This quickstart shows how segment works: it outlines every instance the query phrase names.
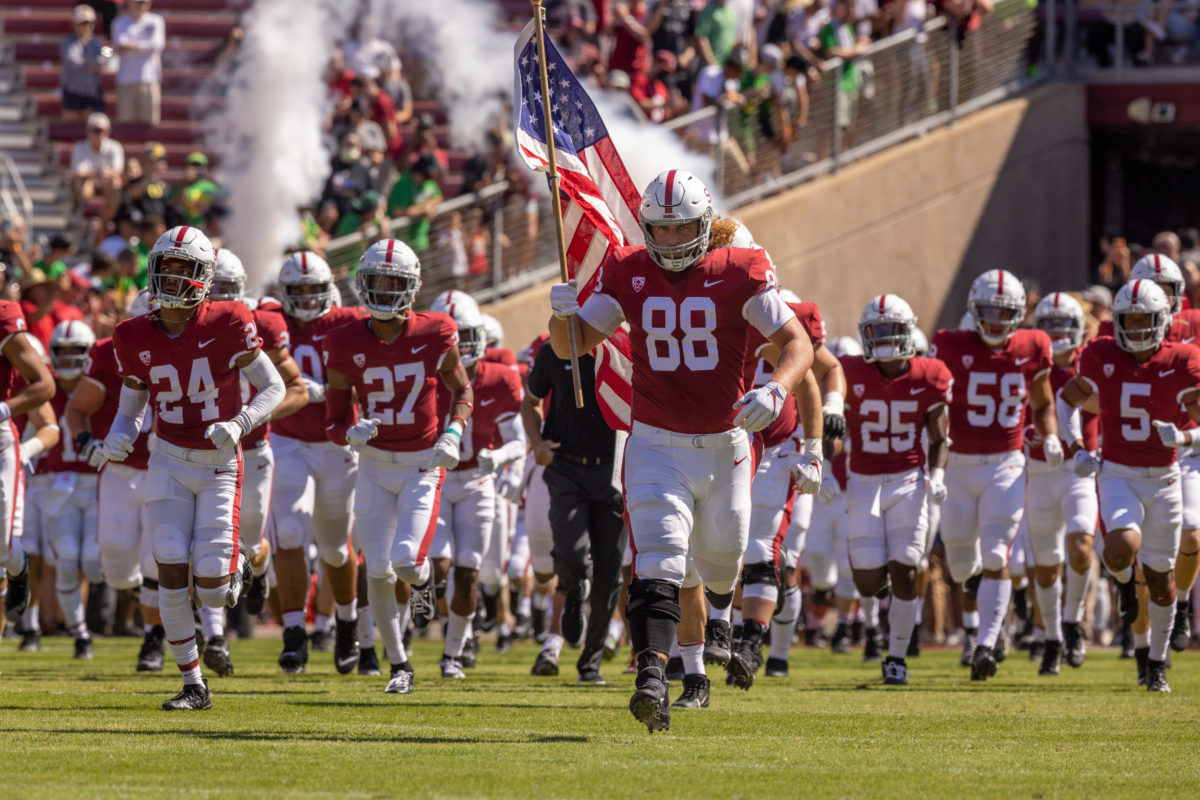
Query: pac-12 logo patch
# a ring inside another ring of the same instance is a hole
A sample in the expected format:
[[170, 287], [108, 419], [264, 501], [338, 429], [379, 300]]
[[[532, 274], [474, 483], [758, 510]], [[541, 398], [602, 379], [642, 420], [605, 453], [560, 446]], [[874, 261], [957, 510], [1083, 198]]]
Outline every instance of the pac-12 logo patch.
[[150, 365], [152, 357], [150, 351], [141, 351], [139, 355], [141, 362], [145, 365]]
[[865, 392], [865, 384], [856, 384], [853, 386], [853, 390], [856, 396], [861, 398]]
[[1111, 378], [1115, 371], [1115, 365], [1110, 363], [1103, 364], [1103, 372], [1106, 378]]
[[632, 287], [636, 292], [640, 292], [644, 288], [645, 282], [645, 278], [642, 276], [636, 276], [632, 278]]
[[365, 367], [365, 354], [359, 353], [353, 354], [353, 361], [356, 366], [360, 368]]
[[969, 369], [973, 363], [973, 355], [963, 355], [962, 360], [963, 366]]

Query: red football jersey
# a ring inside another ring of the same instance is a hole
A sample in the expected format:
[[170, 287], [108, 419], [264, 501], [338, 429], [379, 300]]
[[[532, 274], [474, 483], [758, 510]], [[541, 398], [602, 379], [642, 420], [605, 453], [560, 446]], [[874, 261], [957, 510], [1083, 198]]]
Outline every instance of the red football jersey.
[[158, 312], [125, 320], [118, 325], [113, 336], [117, 366], [121, 377], [134, 377], [149, 388], [151, 403], [155, 404], [154, 434], [165, 441], [180, 447], [199, 450], [216, 449], [203, 433], [212, 423], [231, 420], [241, 411], [240, 370], [233, 364], [243, 353], [259, 349], [262, 345], [252, 313], [242, 302], [202, 302], [187, 328], [176, 337], [169, 336], [160, 324]]
[[[773, 370], [766, 360], [756, 355], [767, 341], [758, 330], [752, 327], [749, 333], [746, 380], [753, 388], [764, 386], [769, 380]], [[773, 447], [787, 440], [800, 424], [794, 398], [789, 398], [779, 416], [762, 433], [765, 447]], [[787, 303], [799, 320], [812, 341], [814, 348], [822, 344], [826, 337], [826, 326], [817, 306], [814, 302]]]
[[1164, 446], [1151, 425], [1151, 420], [1174, 421], [1178, 415], [1182, 395], [1189, 390], [1200, 387], [1200, 349], [1172, 342], [1164, 342], [1150, 359], [1140, 364], [1112, 338], [1104, 337], [1092, 341], [1080, 355], [1079, 376], [1090, 383], [1099, 396], [1099, 424], [1104, 460], [1135, 467], [1158, 467], [1170, 465], [1176, 461], [1175, 449]]
[[[333, 330], [364, 317], [360, 309], [334, 306], [324, 315], [310, 322], [302, 323], [279, 312], [264, 312], [276, 314], [286, 327], [291, 354], [303, 374], [320, 383], [326, 383], [322, 355], [327, 335]], [[306, 442], [320, 442], [328, 440], [325, 433], [325, 407], [323, 403], [310, 403], [296, 412], [271, 423], [271, 430], [280, 435]]]
[[50, 473], [68, 472], [93, 473], [97, 471], [89, 465], [86, 460], [81, 459], [75, 448], [74, 437], [79, 431], [72, 431], [67, 424], [65, 412], [70, 396], [60, 384], [56, 384], [56, 393], [50, 401], [61, 433], [58, 445], [45, 452], [43, 459], [46, 471]]
[[[768, 259], [762, 250], [722, 248], [713, 251], [684, 271], [672, 272], [661, 268], [643, 248], [615, 248], [606, 259], [597, 280], [594, 295], [585, 302], [581, 318], [594, 311], [593, 320], [610, 314], [614, 302], [628, 325], [633, 366], [631, 419], [652, 426], [681, 433], [704, 434], [730, 430], [737, 412], [732, 405], [745, 393], [747, 344], [752, 327], [743, 314], [756, 296], [774, 287], [777, 281]], [[610, 316], [596, 326], [610, 333], [616, 326]]]
[[[477, 453], [482, 449], [496, 449], [505, 443], [499, 432], [497, 422], [502, 417], [520, 414], [522, 387], [520, 377], [515, 370], [499, 362], [482, 361], [474, 378], [471, 382], [474, 396], [474, 407], [463, 437], [462, 457], [456, 471], [478, 468]], [[438, 380], [437, 389], [438, 415], [447, 425], [452, 411], [450, 405], [451, 394], [442, 382]]]
[[[1083, 438], [1085, 448], [1090, 451], [1095, 451], [1098, 446], [1099, 425], [1097, 415], [1081, 410]], [[1057, 397], [1058, 392], [1064, 387], [1077, 372], [1079, 363], [1078, 359], [1067, 368], [1059, 367], [1056, 363], [1052, 368], [1050, 377], [1053, 394]], [[1045, 461], [1044, 450], [1040, 444], [1029, 448], [1030, 459]], [[1068, 453], [1067, 442], [1060, 437], [1063, 447], [1064, 453]]]
[[1022, 449], [1028, 387], [1035, 377], [1052, 366], [1050, 338], [1043, 330], [1021, 329], [1015, 331], [1004, 346], [998, 350], [990, 349], [973, 330], [939, 330], [931, 343], [930, 355], [939, 359], [947, 366], [954, 380], [955, 391], [950, 406], [951, 452], [971, 454], [992, 454]]
[[445, 354], [457, 345], [457, 325], [451, 317], [439, 312], [414, 312], [409, 317], [402, 333], [390, 343], [382, 341], [370, 329], [367, 319], [331, 330], [326, 339], [323, 353], [325, 369], [337, 371], [351, 378], [365, 417], [380, 420], [377, 436], [370, 441], [371, 446], [388, 451], [413, 451], [431, 448], [442, 431], [438, 414], [436, 387], [442, 381], [437, 371]]
[[[281, 314], [257, 309], [252, 311], [259, 335], [262, 340], [262, 350], [269, 351], [289, 347], [289, 333]], [[254, 447], [268, 436], [271, 425], [269, 421], [256, 427], [240, 440], [244, 448]], [[257, 391], [243, 373], [240, 377], [241, 400], [243, 405], [249, 403]]]
[[516, 353], [512, 350], [507, 348], [489, 347], [481, 360], [485, 362], [492, 362], [501, 364], [515, 369], [517, 364]]
[[[27, 331], [26, 321], [21, 308], [18, 304], [12, 301], [0, 300], [0, 349], [4, 346], [15, 333]], [[0, 357], [0, 398], [5, 400], [12, 396], [11, 393], [14, 371], [12, 364], [5, 358]]]
[[885, 378], [875, 364], [866, 362], [862, 357], [846, 357], [841, 360], [848, 388], [846, 408], [847, 437], [851, 439], [850, 470], [856, 473], [870, 475], [897, 473], [924, 466], [926, 455], [921, 445], [927, 413], [934, 407], [952, 402], [952, 377], [948, 368], [937, 358], [912, 357], [905, 373], [894, 379]]
[[[89, 417], [89, 424], [93, 437], [105, 438], [118, 411], [120, 394], [123, 382], [118, 370], [112, 337], [98, 340], [91, 350], [84, 371], [84, 379], [93, 381], [105, 391], [105, 398], [102, 406]], [[121, 463], [136, 469], [147, 469], [149, 454], [148, 443], [150, 426], [153, 416], [152, 409], [147, 409], [142, 432], [136, 439], [133, 452]]]

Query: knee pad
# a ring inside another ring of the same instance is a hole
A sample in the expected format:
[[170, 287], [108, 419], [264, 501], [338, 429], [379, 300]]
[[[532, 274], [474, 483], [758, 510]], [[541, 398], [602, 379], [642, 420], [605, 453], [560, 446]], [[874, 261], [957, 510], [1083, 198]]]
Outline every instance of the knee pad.
[[1000, 571], [1006, 568], [1008, 564], [1007, 552], [987, 551], [982, 554], [982, 565], [984, 570], [993, 571]]
[[158, 586], [157, 582], [151, 581], [143, 581], [142, 585], [139, 589], [139, 595], [138, 600], [141, 605], [151, 608], [157, 608], [159, 603], [158, 596]]
[[953, 543], [944, 540], [947, 566], [952, 579], [957, 582], [963, 582], [981, 569], [981, 564], [977, 558], [975, 545], [970, 542], [957, 542]]
[[718, 610], [723, 610], [727, 608], [731, 605], [734, 594], [732, 591], [727, 593], [720, 594], [713, 592], [706, 587], [705, 590], [705, 596], [709, 604], [714, 608]]
[[289, 514], [276, 517], [274, 526], [277, 545], [279, 549], [285, 549], [290, 550], [304, 548], [308, 538], [308, 526], [301, 518]]
[[197, 586], [194, 589], [195, 596], [199, 603], [210, 608], [226, 608], [229, 591], [229, 584], [213, 588], [209, 588]]
[[349, 559], [349, 550], [347, 545], [344, 544], [339, 547], [320, 545], [319, 550], [321, 560], [327, 565], [334, 568], [339, 568], [345, 565]]
[[367, 579], [394, 581], [395, 577], [390, 560], [385, 559], [366, 559], [365, 563]]
[[481, 588], [487, 587], [490, 594], [494, 594], [498, 593], [502, 579], [501, 571], [493, 567], [484, 567], [479, 570], [478, 575], [478, 581]]
[[681, 608], [678, 602], [680, 588], [663, 580], [639, 579], [631, 583], [626, 611], [631, 633], [632, 645], [635, 652], [641, 652], [648, 649], [668, 653], [674, 641], [675, 628], [681, 617]]
[[421, 586], [428, 581], [432, 573], [429, 561], [426, 561], [419, 565], [400, 567], [391, 564], [391, 568], [397, 578], [411, 585]]
[[1143, 547], [1142, 552], [1138, 554], [1137, 560], [1141, 562], [1143, 566], [1155, 572], [1162, 573], [1166, 573], [1174, 569], [1175, 561], [1173, 554], [1161, 553], [1147, 553]]
[[972, 602], [976, 601], [982, 577], [982, 573], [976, 573], [962, 583], [962, 588], [964, 599]]
[[780, 576], [775, 564], [770, 562], [758, 562], [744, 565], [742, 572], [742, 583], [743, 587], [760, 584], [778, 587], [781, 581]]

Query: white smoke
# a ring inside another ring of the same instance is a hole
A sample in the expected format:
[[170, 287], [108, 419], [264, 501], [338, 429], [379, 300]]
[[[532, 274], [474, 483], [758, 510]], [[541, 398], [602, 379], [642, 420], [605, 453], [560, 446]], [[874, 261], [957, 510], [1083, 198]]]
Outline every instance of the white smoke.
[[222, 223], [222, 241], [241, 258], [247, 270], [247, 290], [258, 290], [274, 277], [286, 249], [301, 241], [298, 208], [310, 204], [319, 194], [329, 173], [331, 156], [323, 138], [323, 124], [329, 102], [323, 74], [332, 51], [346, 28], [338, 0], [257, 0], [243, 18], [244, 37], [231, 75], [226, 76], [224, 106], [206, 117], [214, 126], [207, 143], [221, 157], [215, 179], [226, 191], [229, 214]]

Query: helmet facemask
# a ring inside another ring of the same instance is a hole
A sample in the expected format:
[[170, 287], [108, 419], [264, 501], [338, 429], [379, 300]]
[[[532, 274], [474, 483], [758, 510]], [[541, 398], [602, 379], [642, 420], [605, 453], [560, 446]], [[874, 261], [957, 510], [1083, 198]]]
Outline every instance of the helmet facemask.
[[1114, 312], [1113, 317], [1114, 335], [1119, 346], [1128, 352], [1135, 353], [1154, 349], [1163, 341], [1170, 317], [1169, 312], [1131, 310]]
[[1053, 354], [1059, 354], [1076, 350], [1082, 345], [1084, 330], [1079, 320], [1070, 316], [1043, 316], [1038, 318], [1035, 323], [1037, 328], [1046, 332], [1050, 339]]
[[180, 252], [150, 253], [148, 268], [148, 283], [150, 292], [163, 308], [190, 308], [198, 306], [206, 297], [212, 281], [214, 266], [212, 261], [204, 262]]
[[459, 338], [458, 345], [460, 360], [465, 367], [469, 367], [483, 358], [487, 347], [486, 332], [483, 327], [471, 326], [459, 326], [458, 331]]
[[408, 317], [421, 285], [420, 276], [398, 266], [373, 265], [360, 267], [356, 279], [356, 285], [363, 305], [375, 319], [384, 320]]
[[995, 301], [985, 303], [976, 301], [971, 304], [970, 310], [975, 323], [976, 330], [985, 343], [993, 347], [999, 347], [1005, 344], [1012, 334], [1019, 326], [1024, 317], [1024, 306]]
[[[641, 216], [640, 220], [648, 253], [662, 268], [674, 272], [683, 271], [702, 258], [707, 253], [713, 216], [712, 208], [708, 208], [702, 217], [676, 221], [650, 221]], [[693, 223], [697, 224], [697, 235], [680, 243], [668, 244], [659, 244], [655, 239], [654, 231], [669, 228], [677, 230]]]
[[1171, 305], [1170, 310], [1172, 315], [1180, 314], [1182, 307], [1182, 299], [1185, 287], [1182, 280], [1155, 280], [1154, 282], [1162, 289]]
[[908, 319], [890, 318], [883, 318], [861, 323], [859, 329], [864, 352], [863, 359], [869, 362], [908, 359], [916, 355], [915, 341], [913, 337], [914, 322]]
[[208, 294], [209, 299], [215, 301], [242, 301], [244, 294], [244, 279], [240, 278], [235, 279], [219, 278], [214, 278]]
[[59, 345], [52, 343], [50, 347], [50, 354], [51, 364], [60, 377], [68, 380], [80, 377], [85, 367], [90, 349], [87, 345], [81, 344], [66, 343]]
[[318, 283], [290, 283], [282, 286], [281, 304], [288, 315], [300, 321], [311, 321], [319, 318], [329, 311], [333, 303], [333, 293], [331, 284], [324, 282]]

